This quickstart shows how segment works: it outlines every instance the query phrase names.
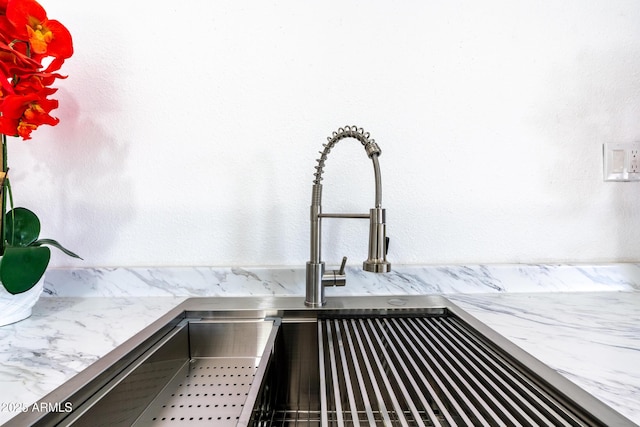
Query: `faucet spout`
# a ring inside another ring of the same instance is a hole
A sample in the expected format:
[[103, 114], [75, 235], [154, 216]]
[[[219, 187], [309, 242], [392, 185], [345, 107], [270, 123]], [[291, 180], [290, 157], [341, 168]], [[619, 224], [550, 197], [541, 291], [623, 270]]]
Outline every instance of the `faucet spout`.
[[[385, 211], [382, 207], [382, 190], [380, 169], [378, 158], [381, 154], [381, 150], [375, 140], [370, 138], [369, 133], [355, 126], [345, 126], [327, 138], [327, 143], [323, 144], [324, 150], [319, 152], [321, 156], [317, 161], [315, 176], [312, 189], [312, 199], [310, 211], [310, 260], [306, 266], [306, 292], [305, 305], [313, 307], [323, 306], [326, 302], [324, 292], [325, 286], [343, 286], [346, 281], [344, 270], [346, 256], [343, 260], [340, 270], [325, 271], [325, 264], [321, 258], [321, 218], [368, 218], [370, 222], [368, 259], [363, 262], [363, 269], [370, 272], [381, 273], [390, 271], [390, 264], [386, 259], [388, 240], [386, 236], [386, 216]], [[353, 138], [361, 142], [368, 156], [373, 161], [375, 182], [375, 201], [374, 208], [369, 210], [369, 214], [328, 214], [322, 212], [322, 176], [328, 155], [337, 142], [346, 138]]]

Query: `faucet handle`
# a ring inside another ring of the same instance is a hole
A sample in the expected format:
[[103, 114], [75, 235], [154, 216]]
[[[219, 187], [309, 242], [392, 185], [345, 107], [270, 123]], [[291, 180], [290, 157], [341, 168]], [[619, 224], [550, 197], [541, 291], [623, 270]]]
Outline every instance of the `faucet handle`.
[[339, 270], [329, 270], [325, 272], [322, 276], [322, 284], [325, 286], [346, 286], [346, 279], [345, 268], [347, 260], [347, 256], [344, 256], [341, 263]]
[[347, 258], [348, 257], [344, 256], [341, 263], [338, 273], [340, 275], [345, 275], [345, 268], [347, 260]]

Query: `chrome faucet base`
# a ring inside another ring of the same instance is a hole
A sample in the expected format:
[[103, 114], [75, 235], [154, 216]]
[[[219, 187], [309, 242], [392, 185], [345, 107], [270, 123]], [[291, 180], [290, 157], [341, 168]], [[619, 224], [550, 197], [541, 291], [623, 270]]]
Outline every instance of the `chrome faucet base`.
[[363, 270], [368, 272], [379, 273], [386, 273], [391, 271], [391, 264], [386, 261], [382, 262], [372, 261], [363, 261]]
[[324, 274], [325, 265], [324, 262], [317, 263], [307, 262], [306, 267], [306, 292], [305, 305], [309, 307], [322, 307], [326, 302], [324, 291], [324, 286], [322, 286], [322, 278]]

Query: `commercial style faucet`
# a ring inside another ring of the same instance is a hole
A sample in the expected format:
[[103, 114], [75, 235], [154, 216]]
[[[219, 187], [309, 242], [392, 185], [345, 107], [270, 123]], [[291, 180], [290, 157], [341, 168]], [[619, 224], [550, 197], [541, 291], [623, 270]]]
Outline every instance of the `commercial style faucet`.
[[[382, 207], [382, 198], [381, 177], [378, 158], [381, 154], [381, 150], [375, 140], [370, 138], [369, 133], [355, 126], [345, 126], [332, 134], [323, 145], [324, 149], [320, 152], [321, 156], [317, 161], [315, 176], [312, 189], [312, 200], [310, 210], [310, 260], [306, 265], [306, 293], [305, 304], [310, 307], [319, 307], [326, 304], [324, 286], [344, 286], [346, 282], [345, 265], [348, 258], [344, 257], [339, 270], [325, 271], [325, 264], [321, 259], [321, 222], [323, 218], [366, 218], [370, 219], [368, 258], [363, 264], [363, 269], [370, 272], [381, 273], [390, 271], [391, 267], [386, 258], [388, 246], [388, 239], [386, 235], [385, 211]], [[337, 142], [346, 138], [353, 138], [361, 142], [368, 156], [373, 162], [375, 181], [375, 207], [369, 210], [369, 214], [323, 213], [321, 204], [322, 196], [322, 186], [321, 182], [325, 164], [328, 155]]]

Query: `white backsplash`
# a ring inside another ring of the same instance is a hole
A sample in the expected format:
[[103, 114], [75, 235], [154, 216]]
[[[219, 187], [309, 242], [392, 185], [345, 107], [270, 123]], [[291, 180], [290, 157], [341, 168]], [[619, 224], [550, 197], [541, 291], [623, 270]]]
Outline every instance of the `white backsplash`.
[[[394, 266], [391, 273], [383, 274], [368, 273], [354, 267], [347, 267], [347, 286], [338, 288], [326, 288], [327, 296], [356, 295], [435, 294], [516, 292], [548, 292], [625, 291], [640, 290], [640, 264], [613, 264], [596, 266], [578, 265], [515, 265], [432, 266]], [[72, 297], [183, 296], [214, 296], [305, 295], [305, 268], [237, 268], [191, 267], [169, 268], [147, 268], [52, 269], [46, 273], [45, 295]]]

